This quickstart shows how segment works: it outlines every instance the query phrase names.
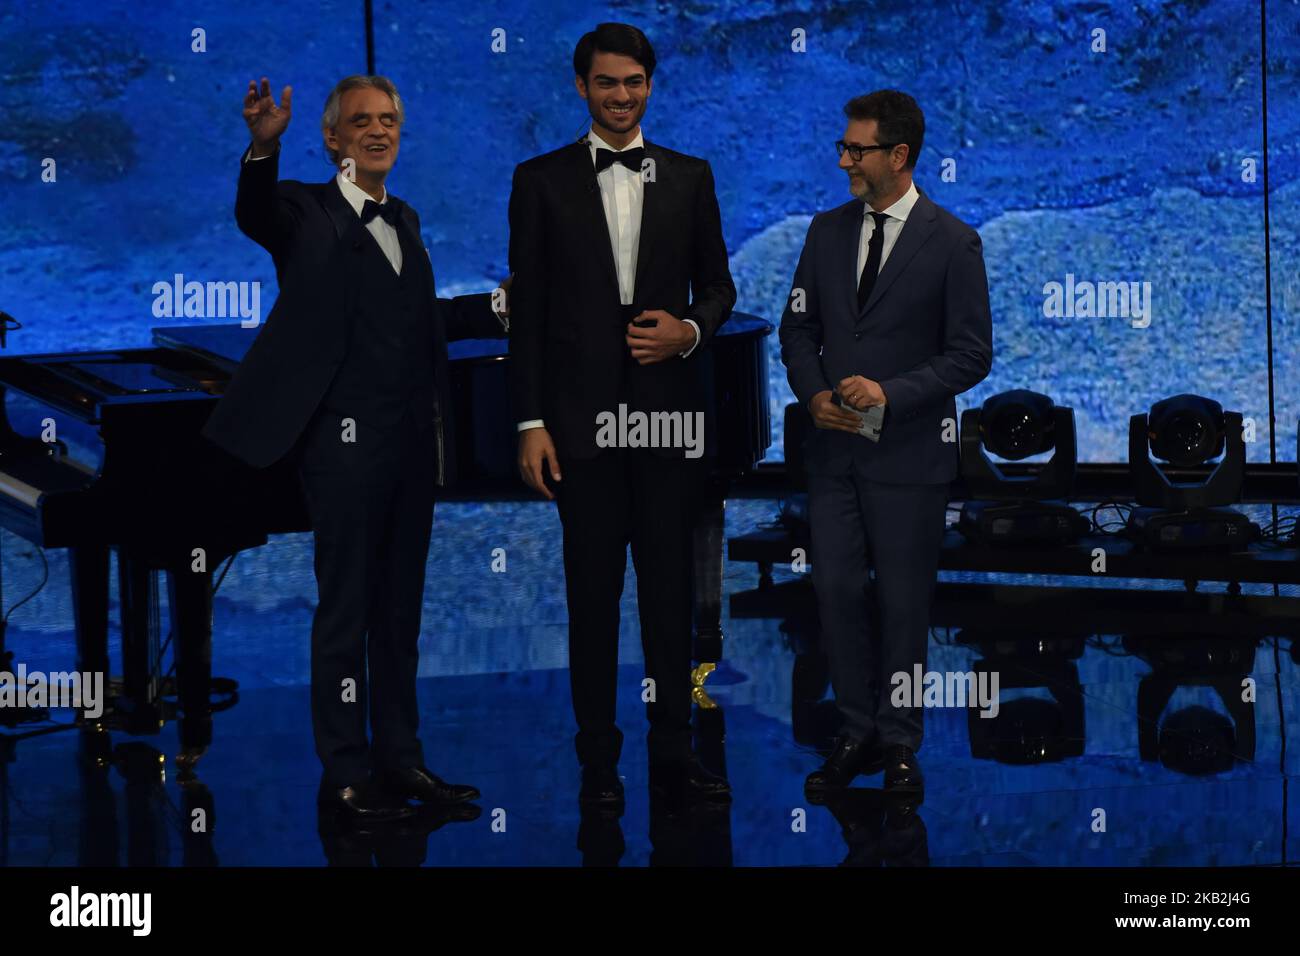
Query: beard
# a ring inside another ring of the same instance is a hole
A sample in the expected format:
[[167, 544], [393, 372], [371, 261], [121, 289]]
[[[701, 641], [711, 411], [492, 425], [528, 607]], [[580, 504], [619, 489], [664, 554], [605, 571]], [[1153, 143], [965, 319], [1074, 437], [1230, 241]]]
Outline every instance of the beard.
[[893, 184], [877, 179], [870, 179], [862, 175], [858, 175], [849, 178], [849, 186], [851, 194], [856, 198], [864, 202], [870, 202], [884, 196], [888, 195], [893, 188]]
[[648, 103], [643, 98], [635, 108], [620, 118], [620, 123], [625, 121], [626, 125], [620, 128], [607, 125], [605, 107], [601, 105], [596, 106], [592, 114], [593, 122], [601, 129], [620, 134], [636, 128], [645, 114]]

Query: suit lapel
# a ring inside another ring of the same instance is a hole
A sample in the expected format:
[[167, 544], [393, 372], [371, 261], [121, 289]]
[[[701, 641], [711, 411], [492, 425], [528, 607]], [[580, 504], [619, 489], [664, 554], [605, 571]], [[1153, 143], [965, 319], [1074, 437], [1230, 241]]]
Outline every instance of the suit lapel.
[[835, 240], [833, 244], [833, 261], [831, 275], [843, 277], [840, 284], [848, 312], [857, 316], [857, 285], [858, 281], [857, 264], [864, 210], [863, 203], [856, 202], [843, 206], [843, 212], [835, 226]]
[[[403, 252], [403, 273], [408, 269], [417, 270], [431, 297], [436, 294], [430, 256], [419, 257], [418, 252], [425, 251], [417, 226], [416, 216], [410, 206], [391, 194], [388, 198], [401, 204], [401, 212], [397, 229]], [[343, 196], [335, 178], [322, 185], [322, 204], [334, 227], [337, 239], [341, 242], [351, 230], [360, 226], [360, 220], [355, 211]], [[356, 289], [358, 258], [347, 254], [343, 261], [348, 272], [349, 288]], [[363, 242], [368, 239], [373, 242], [373, 235], [360, 237]], [[369, 232], [362, 226], [361, 232]]]
[[[412, 268], [416, 269], [429, 290], [429, 294], [433, 296], [434, 282], [430, 257], [419, 234], [416, 217], [410, 206], [402, 201], [398, 232], [405, 233], [403, 269]], [[417, 254], [422, 251], [426, 253], [423, 259]], [[397, 198], [389, 196], [391, 202]]]
[[573, 196], [576, 208], [580, 210], [587, 241], [591, 248], [602, 250], [601, 267], [614, 289], [618, 290], [617, 273], [604, 208], [589, 147], [581, 141], [568, 147], [569, 155], [566, 160], [568, 187], [563, 194]]
[[346, 237], [359, 226], [359, 218], [342, 193], [335, 177], [322, 185], [320, 200], [336, 234], [335, 260], [343, 274], [331, 277], [331, 279], [341, 279], [345, 297], [345, 309], [350, 309], [356, 304], [358, 295], [360, 258], [344, 243]]
[[352, 226], [359, 221], [357, 214], [345, 199], [335, 177], [328, 181], [322, 185], [322, 199], [323, 205], [333, 225], [338, 239], [342, 240]]
[[655, 144], [645, 141], [646, 158], [652, 160], [653, 180], [643, 181], [641, 217], [634, 285], [634, 301], [640, 305], [639, 296], [644, 287], [643, 279], [657, 251], [666, 240], [668, 232], [672, 181], [667, 154]]
[[[910, 261], [934, 232], [937, 215], [934, 204], [918, 188], [918, 197], [876, 281], [868, 301], [858, 316], [859, 322], [867, 315], [905, 268]], [[856, 289], [855, 285], [855, 308], [856, 304]]]

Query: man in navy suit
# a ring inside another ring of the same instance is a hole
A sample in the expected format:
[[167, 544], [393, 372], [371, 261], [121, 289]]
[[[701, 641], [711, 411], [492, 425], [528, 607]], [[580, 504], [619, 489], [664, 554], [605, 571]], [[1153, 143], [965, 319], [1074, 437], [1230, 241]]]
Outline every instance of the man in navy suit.
[[448, 339], [505, 336], [506, 323], [495, 318], [489, 294], [439, 299], [416, 213], [384, 186], [398, 153], [404, 110], [392, 81], [380, 76], [349, 76], [328, 97], [321, 124], [326, 154], [338, 173], [323, 184], [278, 179], [279, 142], [291, 118], [291, 88], [285, 87], [277, 107], [267, 78], [249, 84], [242, 111], [252, 140], [241, 162], [235, 212], [239, 229], [272, 254], [280, 297], [204, 428], [204, 436], [252, 466], [262, 468], [290, 455], [297, 464], [313, 531], [319, 599], [311, 634], [312, 717], [317, 751], [324, 767], [319, 803], [349, 819], [390, 820], [412, 815], [407, 799], [434, 804], [460, 804], [480, 796], [473, 786], [447, 783], [427, 769], [418, 732], [417, 679], [421, 611], [436, 486], [447, 485], [453, 473]]
[[[920, 709], [891, 702], [891, 676], [925, 666], [931, 601], [943, 535], [949, 483], [958, 475], [955, 395], [973, 387], [988, 375], [992, 359], [991, 315], [980, 239], [976, 231], [940, 208], [914, 186], [912, 176], [924, 136], [924, 116], [912, 96], [887, 89], [852, 99], [844, 108], [848, 120], [843, 141], [836, 143], [854, 200], [813, 217], [780, 326], [782, 356], [794, 394], [810, 412], [815, 425], [805, 449], [812, 542], [813, 578], [837, 706], [844, 720], [839, 741], [823, 766], [808, 777], [806, 787], [812, 793], [847, 786], [857, 774], [885, 771], [885, 790], [914, 794], [923, 788], [917, 753], [923, 736]], [[859, 433], [861, 412], [884, 416], [875, 441]]]

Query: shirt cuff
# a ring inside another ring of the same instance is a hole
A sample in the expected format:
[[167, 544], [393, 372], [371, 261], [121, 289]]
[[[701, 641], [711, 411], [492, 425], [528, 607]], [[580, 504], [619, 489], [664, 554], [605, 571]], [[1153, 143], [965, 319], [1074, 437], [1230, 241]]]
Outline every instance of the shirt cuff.
[[690, 356], [694, 350], [698, 347], [701, 339], [701, 332], [697, 323], [688, 317], [682, 320], [691, 326], [694, 332], [695, 338], [694, 343], [686, 350], [679, 355], [684, 359]]
[[537, 420], [529, 420], [518, 423], [517, 427], [517, 431], [520, 432], [531, 429], [544, 427], [544, 421], [539, 419]]
[[253, 145], [251, 142], [248, 148], [247, 148], [243, 157], [243, 162], [254, 162], [264, 160], [275, 155], [275, 151], [265, 156], [253, 156], [252, 153]]

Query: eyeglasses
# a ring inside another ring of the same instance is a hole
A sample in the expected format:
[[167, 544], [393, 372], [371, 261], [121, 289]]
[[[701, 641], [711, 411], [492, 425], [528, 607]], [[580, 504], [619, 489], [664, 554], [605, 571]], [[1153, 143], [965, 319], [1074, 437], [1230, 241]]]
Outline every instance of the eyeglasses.
[[888, 150], [902, 144], [896, 143], [890, 143], [864, 146], [855, 144], [848, 144], [841, 140], [834, 143], [838, 154], [841, 158], [847, 149], [854, 162], [861, 161], [866, 152], [880, 150]]

